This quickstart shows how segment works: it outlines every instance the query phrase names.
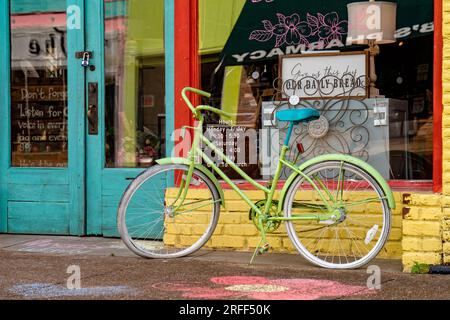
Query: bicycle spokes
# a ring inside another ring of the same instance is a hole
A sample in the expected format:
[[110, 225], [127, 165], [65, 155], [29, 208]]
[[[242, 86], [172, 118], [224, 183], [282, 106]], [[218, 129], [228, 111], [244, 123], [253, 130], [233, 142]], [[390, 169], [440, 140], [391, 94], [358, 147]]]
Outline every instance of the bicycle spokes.
[[[213, 183], [203, 174], [184, 165], [168, 165], [154, 168], [140, 176], [133, 181], [136, 187], [132, 185], [126, 194], [119, 210], [119, 219], [122, 237], [129, 248], [138, 254], [148, 257], [161, 257], [166, 258], [179, 257], [194, 252], [204, 245], [212, 234], [217, 223], [220, 206], [220, 199]], [[204, 184], [202, 189], [194, 189], [200, 184]]]
[[[296, 247], [308, 260], [318, 265], [331, 268], [351, 268], [360, 266], [374, 257], [381, 249], [387, 239], [390, 223], [389, 210], [387, 206], [387, 200], [380, 186], [369, 175], [359, 168], [342, 161], [331, 161], [315, 165], [305, 171], [305, 175], [311, 179], [299, 177], [292, 185], [288, 193], [285, 205], [286, 215], [288, 219], [287, 226], [288, 234]], [[331, 211], [326, 205], [331, 203]], [[315, 214], [318, 219], [311, 219]], [[310, 181], [314, 181], [314, 187]]]

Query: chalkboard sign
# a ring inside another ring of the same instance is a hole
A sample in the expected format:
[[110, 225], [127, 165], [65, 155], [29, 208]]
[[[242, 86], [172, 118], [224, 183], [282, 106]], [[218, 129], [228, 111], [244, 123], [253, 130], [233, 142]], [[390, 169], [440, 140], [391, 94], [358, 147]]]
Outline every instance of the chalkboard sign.
[[58, 85], [42, 85], [40, 86], [32, 85], [30, 86], [13, 86], [11, 89], [11, 125], [12, 165], [19, 167], [63, 167], [67, 166], [67, 146], [68, 142], [67, 133], [67, 87]]
[[20, 23], [13, 19], [11, 21], [11, 55], [10, 72], [11, 86], [11, 162], [13, 167], [66, 167], [68, 162], [68, 151], [67, 123], [68, 119], [67, 98], [67, 40], [64, 14], [53, 14], [43, 15], [41, 24], [31, 23]]
[[[235, 126], [222, 121], [218, 124], [208, 124], [204, 134], [211, 142], [237, 165], [240, 169], [253, 178], [260, 178], [259, 162], [257, 144], [257, 136], [258, 132], [253, 128], [245, 126]], [[243, 178], [227, 164], [214, 154], [208, 147], [204, 151], [227, 176], [232, 179], [241, 179]]]

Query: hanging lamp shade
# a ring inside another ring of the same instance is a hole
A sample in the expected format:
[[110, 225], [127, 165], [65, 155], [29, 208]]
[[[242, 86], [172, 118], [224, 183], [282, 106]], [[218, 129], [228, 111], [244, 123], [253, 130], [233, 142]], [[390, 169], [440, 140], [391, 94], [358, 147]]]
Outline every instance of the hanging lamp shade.
[[348, 29], [347, 44], [367, 44], [369, 40], [374, 40], [378, 44], [385, 44], [395, 42], [396, 21], [397, 9], [397, 4], [395, 3], [382, 1], [366, 1], [362, 2], [358, 2], [347, 4], [348, 14]]

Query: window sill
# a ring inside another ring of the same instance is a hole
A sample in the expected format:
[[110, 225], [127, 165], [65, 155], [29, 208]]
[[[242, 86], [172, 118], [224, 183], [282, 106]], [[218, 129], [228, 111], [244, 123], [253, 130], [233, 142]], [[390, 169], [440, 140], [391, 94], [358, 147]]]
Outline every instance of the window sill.
[[[407, 180], [391, 180], [387, 182], [391, 188], [393, 192], [404, 192], [402, 191], [414, 192], [433, 193], [433, 180], [417, 180], [413, 181]], [[259, 190], [245, 180], [233, 180], [236, 184], [241, 190]], [[232, 189], [224, 180], [220, 180], [221, 187], [225, 190]], [[277, 189], [281, 189], [284, 185], [284, 181], [280, 181], [278, 184]], [[267, 180], [255, 180], [263, 185], [267, 184]]]

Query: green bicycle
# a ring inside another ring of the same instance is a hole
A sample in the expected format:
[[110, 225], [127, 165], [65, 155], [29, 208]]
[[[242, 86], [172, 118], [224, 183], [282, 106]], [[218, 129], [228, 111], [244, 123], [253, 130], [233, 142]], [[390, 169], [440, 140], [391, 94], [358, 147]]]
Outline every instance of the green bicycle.
[[[289, 239], [301, 255], [310, 262], [321, 267], [337, 269], [349, 269], [361, 267], [374, 258], [384, 246], [389, 236], [391, 220], [391, 209], [395, 208], [394, 197], [387, 183], [375, 169], [363, 161], [350, 156], [337, 154], [323, 155], [307, 161], [298, 166], [286, 159], [289, 141], [294, 126], [304, 122], [314, 121], [319, 118], [319, 112], [314, 109], [291, 109], [276, 112], [277, 120], [289, 123], [286, 140], [282, 147], [277, 168], [270, 184], [264, 185], [252, 179], [209, 140], [203, 135], [204, 111], [214, 112], [223, 117], [232, 116], [219, 109], [204, 105], [194, 107], [185, 94], [189, 91], [207, 97], [209, 93], [188, 87], [183, 89], [182, 96], [198, 123], [197, 127], [185, 127], [194, 131], [193, 143], [187, 158], [166, 158], [157, 161], [157, 165], [150, 168], [134, 179], [125, 192], [118, 208], [118, 229], [122, 239], [128, 248], [138, 255], [149, 258], [178, 258], [194, 253], [207, 243], [213, 234], [218, 223], [221, 206], [227, 207], [221, 185], [210, 169], [217, 173], [250, 207], [249, 216], [260, 233], [261, 240], [254, 254], [266, 252], [269, 248], [265, 234], [276, 232], [284, 222]], [[265, 198], [254, 202], [223, 172], [205, 152], [202, 146], [206, 146], [255, 188], [264, 192]], [[280, 191], [276, 191], [283, 166], [293, 171]], [[208, 165], [200, 164], [199, 157]]]

